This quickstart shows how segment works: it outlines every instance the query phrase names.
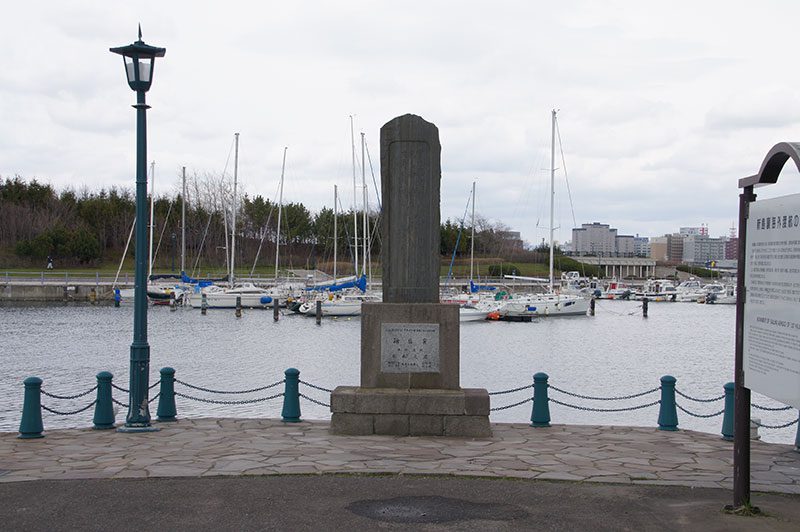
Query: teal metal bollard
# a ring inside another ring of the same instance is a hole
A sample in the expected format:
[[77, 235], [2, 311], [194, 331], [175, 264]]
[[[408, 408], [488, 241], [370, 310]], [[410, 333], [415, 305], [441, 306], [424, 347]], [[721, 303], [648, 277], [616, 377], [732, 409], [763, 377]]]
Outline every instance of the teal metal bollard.
[[544, 427], [550, 427], [550, 420], [548, 390], [548, 374], [540, 372], [533, 375], [534, 383], [534, 393], [532, 413], [530, 426], [539, 428]]
[[35, 377], [29, 377], [24, 380], [24, 387], [25, 389], [22, 416], [20, 425], [18, 438], [24, 439], [43, 438], [43, 427], [41, 410], [41, 391], [42, 379]]
[[175, 370], [170, 367], [165, 367], [160, 370], [161, 379], [159, 398], [157, 413], [157, 421], [162, 422], [173, 422], [177, 421], [177, 413], [176, 408], [174, 387], [175, 377]]
[[97, 392], [93, 422], [93, 429], [100, 430], [113, 429], [115, 426], [115, 416], [113, 408], [112, 393], [112, 382], [113, 376], [110, 372], [102, 371], [96, 375], [97, 381]]
[[725, 400], [724, 398], [724, 410], [721, 434], [723, 439], [727, 441], [733, 441], [734, 437], [734, 420], [735, 398], [734, 396], [735, 386], [734, 382], [729, 382], [724, 385]]
[[658, 420], [659, 430], [672, 431], [677, 431], [678, 427], [677, 408], [676, 409], [675, 392], [676, 378], [669, 375], [661, 376], [661, 398], [659, 415]]
[[300, 418], [301, 414], [299, 398], [299, 370], [292, 368], [285, 369], [285, 386], [284, 399], [282, 411], [282, 421], [290, 423], [301, 422]]

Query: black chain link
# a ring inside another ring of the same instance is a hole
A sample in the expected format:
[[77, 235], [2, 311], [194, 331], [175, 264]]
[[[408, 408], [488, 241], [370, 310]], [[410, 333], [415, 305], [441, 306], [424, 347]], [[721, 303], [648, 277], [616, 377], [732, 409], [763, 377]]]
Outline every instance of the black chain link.
[[533, 398], [531, 397], [519, 402], [512, 404], [504, 406], [492, 408], [490, 408], [490, 411], [497, 411], [509, 409], [518, 406], [522, 405], [533, 400]]
[[766, 425], [751, 419], [751, 422], [761, 428], [772, 429], [779, 429], [786, 428], [798, 423], [798, 418], [792, 421], [781, 425]]
[[267, 386], [255, 388], [247, 390], [237, 391], [231, 391], [215, 390], [198, 386], [193, 385], [177, 379], [174, 381], [189, 388], [209, 393], [222, 394], [241, 394], [252, 393], [269, 389], [279, 385], [285, 382], [285, 380], [281, 380]]
[[125, 393], [130, 393], [130, 391], [128, 389], [121, 387], [117, 385], [112, 382], [111, 387], [112, 385], [112, 388], [116, 389]]
[[267, 401], [273, 399], [283, 396], [283, 393], [276, 394], [268, 397], [235, 401], [224, 401], [199, 398], [187, 395], [175, 391], [175, 395], [187, 399], [206, 403], [228, 405], [234, 405], [249, 404]]
[[333, 390], [320, 387], [302, 380], [299, 380], [299, 384], [300, 383], [309, 387], [323, 392], [332, 393]]
[[330, 408], [330, 405], [316, 400], [301, 393], [298, 396], [305, 399], [320, 406], [327, 407], [325, 408]]
[[64, 412], [51, 409], [44, 405], [41, 405], [42, 409], [54, 414], [64, 416], [74, 415], [85, 411], [92, 407], [96, 404], [96, 400], [86, 406], [80, 409], [74, 411]]
[[114, 403], [125, 408], [129, 408], [129, 404], [123, 403], [117, 400], [112, 397], [112, 399], [113, 403]]
[[637, 410], [660, 404], [660, 400], [655, 401], [647, 404], [630, 407], [605, 409], [607, 408], [595, 408], [579, 406], [566, 403], [550, 398], [549, 401], [559, 405], [575, 409], [596, 412], [617, 412]]
[[793, 407], [791, 406], [779, 407], [771, 408], [773, 407], [766, 407], [755, 404], [751, 404], [752, 407], [758, 409], [758, 410], [769, 411], [775, 411], [773, 412], [781, 411], [785, 411], [793, 409]]
[[148, 403], [152, 403], [153, 402], [160, 397], [160, 391], [159, 393], [155, 395], [155, 396], [148, 400]]
[[700, 414], [692, 412], [682, 407], [680, 404], [676, 403], [676, 407], [683, 412], [693, 417], [700, 418], [710, 418], [718, 416], [724, 414], [724, 409], [714, 413], [710, 414]]
[[710, 403], [715, 402], [721, 400], [725, 398], [725, 394], [717, 397], [706, 399], [695, 398], [685, 394], [676, 388], [675, 392], [682, 397], [691, 401], [702, 403]]
[[493, 395], [500, 395], [512, 393], [523, 390], [528, 389], [533, 387], [533, 384], [529, 384], [531, 385], [528, 385], [517, 388], [506, 390], [493, 392], [489, 392], [488, 395], [492, 396]]
[[67, 400], [79, 398], [87, 395], [91, 393], [96, 390], [98, 386], [96, 384], [94, 387], [84, 392], [74, 395], [63, 396], [49, 393], [42, 389], [41, 392], [44, 395], [51, 398], [62, 400]]
[[159, 378], [159, 380], [150, 386], [149, 387], [148, 389], [151, 390], [157, 386], [161, 384], [161, 380]]
[[661, 389], [661, 387], [657, 387], [640, 393], [625, 396], [609, 397], [599, 397], [589, 396], [573, 393], [548, 384], [549, 388], [555, 391], [578, 398], [589, 400], [608, 401], [623, 400], [636, 398], [650, 394]]

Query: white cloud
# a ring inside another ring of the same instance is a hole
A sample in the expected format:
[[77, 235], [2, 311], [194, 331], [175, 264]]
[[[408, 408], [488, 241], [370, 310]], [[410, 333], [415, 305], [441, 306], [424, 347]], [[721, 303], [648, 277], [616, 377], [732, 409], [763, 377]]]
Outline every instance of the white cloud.
[[[7, 45], [0, 80], [0, 174], [48, 180], [57, 187], [87, 185], [93, 188], [132, 185], [135, 132], [134, 94], [126, 87], [120, 60], [107, 49], [133, 41], [140, 21], [147, 43], [167, 47], [167, 55], [157, 63], [153, 88], [148, 94], [149, 158], [157, 160], [159, 189], [173, 190], [181, 165], [198, 172], [222, 172], [234, 132], [241, 132], [241, 176], [247, 193], [274, 196], [284, 146], [288, 146], [286, 198], [316, 209], [331, 204], [333, 183], [339, 183], [345, 199], [351, 185], [349, 115], [355, 113], [356, 131], [365, 130], [375, 168], [379, 172], [378, 128], [393, 117], [412, 111], [439, 126], [443, 151], [442, 218], [460, 218], [472, 180], [478, 178], [478, 212], [489, 218], [503, 221], [537, 242], [544, 233], [549, 157], [549, 109], [558, 108], [577, 224], [601, 220], [627, 233], [662, 234], [683, 225], [710, 224], [712, 234], [725, 233], [736, 214], [736, 179], [756, 171], [765, 153], [776, 141], [793, 140], [800, 117], [800, 74], [785, 65], [780, 50], [792, 50], [799, 6], [779, 2], [749, 3], [676, 1], [667, 6], [623, 0], [604, 2], [569, 1], [554, 5], [512, 1], [455, 3], [411, 1], [396, 5], [363, 1], [282, 3], [151, 1], [128, 4], [48, 1], [7, 6], [0, 27]], [[572, 217], [563, 182], [557, 186], [559, 240], [568, 240]]]

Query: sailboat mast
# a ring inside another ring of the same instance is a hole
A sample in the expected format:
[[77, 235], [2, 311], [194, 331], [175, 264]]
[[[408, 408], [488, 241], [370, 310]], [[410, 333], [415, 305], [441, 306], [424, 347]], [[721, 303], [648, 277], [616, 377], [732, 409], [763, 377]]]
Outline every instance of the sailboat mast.
[[149, 239], [149, 260], [148, 281], [152, 274], [153, 264], [153, 243], [154, 221], [154, 174], [155, 174], [154, 170], [155, 162], [151, 161], [151, 181], [150, 204], [150, 216]]
[[239, 132], [235, 133], [235, 146], [234, 169], [234, 184], [233, 189], [232, 212], [231, 235], [231, 247], [230, 270], [230, 286], [234, 287], [235, 251], [236, 217], [237, 205], [236, 200], [237, 192], [238, 168]]
[[365, 177], [365, 134], [361, 131], [361, 138], [362, 184], [363, 221], [362, 230], [363, 240], [363, 244], [362, 248], [363, 252], [362, 263], [362, 275], [366, 272], [368, 249], [368, 240], [369, 242], [367, 227], [368, 227], [367, 214], [367, 191]]
[[353, 195], [354, 199], [353, 204], [354, 234], [354, 275], [358, 276], [358, 238], [357, 205], [356, 167], [355, 158], [354, 130], [353, 121], [353, 115], [350, 115], [351, 142], [353, 183]]
[[338, 189], [337, 185], [334, 185], [334, 245], [333, 258], [334, 262], [333, 267], [333, 280], [334, 284], [336, 283], [337, 273], [338, 244], [338, 230], [337, 226], [338, 208]]
[[185, 253], [186, 249], [185, 244], [186, 226], [185, 228], [186, 206], [186, 168], [185, 165], [182, 169], [182, 208], [181, 231], [181, 273], [185, 274]]
[[476, 183], [473, 180], [472, 193], [472, 202], [471, 237], [470, 264], [470, 281], [474, 280], [473, 279], [474, 255], [474, 247], [475, 225], [475, 187]]
[[554, 205], [554, 186], [555, 164], [555, 132], [556, 110], [552, 109], [551, 132], [551, 141], [550, 194], [550, 239], [549, 262], [549, 292], [552, 293], [554, 289]]
[[279, 206], [278, 219], [276, 233], [276, 244], [275, 267], [275, 279], [278, 279], [279, 256], [280, 231], [281, 227], [282, 209], [282, 198], [283, 190], [286, 155], [288, 147], [284, 148], [282, 167], [279, 190]]

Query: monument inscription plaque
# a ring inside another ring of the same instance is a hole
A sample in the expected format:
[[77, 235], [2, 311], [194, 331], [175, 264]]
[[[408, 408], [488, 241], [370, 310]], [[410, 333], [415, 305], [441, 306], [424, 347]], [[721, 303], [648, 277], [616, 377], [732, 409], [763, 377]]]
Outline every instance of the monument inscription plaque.
[[382, 323], [381, 328], [381, 371], [388, 373], [420, 373], [439, 372], [439, 324], [409, 323]]

